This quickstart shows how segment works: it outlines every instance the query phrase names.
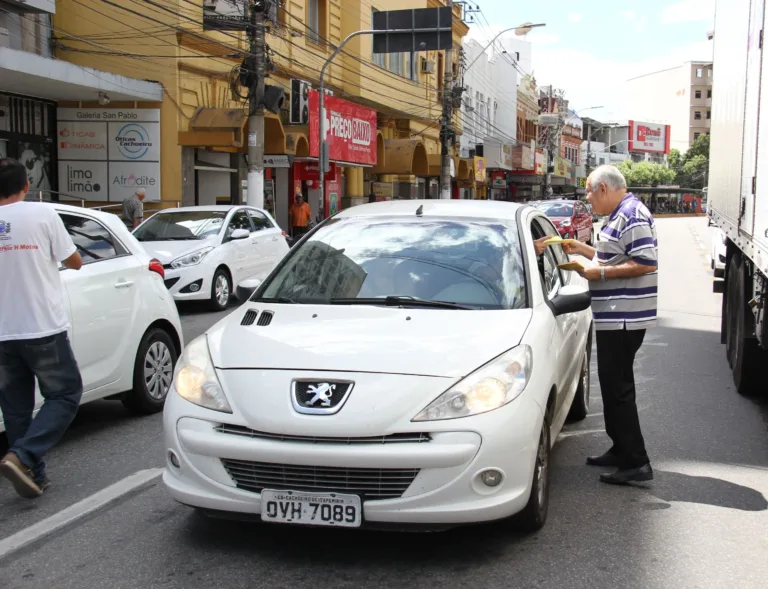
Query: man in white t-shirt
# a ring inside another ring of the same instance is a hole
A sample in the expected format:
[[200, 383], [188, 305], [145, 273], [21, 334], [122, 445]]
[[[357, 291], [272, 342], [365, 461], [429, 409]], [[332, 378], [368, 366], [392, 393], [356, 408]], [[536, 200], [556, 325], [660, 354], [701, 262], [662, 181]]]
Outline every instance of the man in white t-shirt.
[[[77, 412], [83, 388], [81, 377], [67, 333], [69, 322], [59, 271], [59, 262], [69, 269], [80, 270], [82, 259], [56, 211], [48, 204], [23, 201], [29, 186], [26, 168], [15, 159], [0, 159], [0, 302], [0, 406], [9, 443], [9, 451], [0, 461], [0, 473], [11, 482], [18, 494], [26, 498], [39, 497], [50, 484], [45, 472], [44, 456], [62, 437]], [[33, 420], [36, 378], [44, 403]]]

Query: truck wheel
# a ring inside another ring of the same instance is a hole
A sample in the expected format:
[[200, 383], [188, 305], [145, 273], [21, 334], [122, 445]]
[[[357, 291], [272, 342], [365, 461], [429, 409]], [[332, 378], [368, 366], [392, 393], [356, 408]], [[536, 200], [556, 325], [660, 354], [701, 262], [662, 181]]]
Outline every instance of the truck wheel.
[[745, 264], [740, 263], [734, 277], [735, 289], [732, 303], [734, 324], [732, 348], [733, 366], [733, 379], [738, 392], [742, 395], [752, 397], [762, 394], [766, 387], [761, 374], [761, 365], [768, 359], [766, 354], [759, 346], [757, 339], [750, 336], [753, 319], [747, 304], [747, 281]]

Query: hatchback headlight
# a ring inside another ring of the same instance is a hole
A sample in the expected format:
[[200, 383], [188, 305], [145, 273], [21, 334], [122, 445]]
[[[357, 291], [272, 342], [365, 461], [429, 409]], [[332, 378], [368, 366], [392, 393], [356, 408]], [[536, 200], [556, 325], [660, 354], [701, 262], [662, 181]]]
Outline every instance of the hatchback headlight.
[[207, 247], [178, 258], [170, 263], [173, 268], [180, 268], [192, 266], [199, 264], [208, 253], [212, 251], [215, 247]]
[[206, 335], [203, 335], [195, 339], [186, 347], [178, 364], [174, 381], [175, 389], [180, 396], [191, 403], [216, 411], [232, 413], [231, 409], [218, 379], [211, 359]]
[[520, 345], [480, 368], [441, 395], [415, 417], [412, 421], [429, 421], [460, 418], [484, 413], [500, 408], [517, 398], [526, 389], [532, 370], [532, 351], [528, 345]]

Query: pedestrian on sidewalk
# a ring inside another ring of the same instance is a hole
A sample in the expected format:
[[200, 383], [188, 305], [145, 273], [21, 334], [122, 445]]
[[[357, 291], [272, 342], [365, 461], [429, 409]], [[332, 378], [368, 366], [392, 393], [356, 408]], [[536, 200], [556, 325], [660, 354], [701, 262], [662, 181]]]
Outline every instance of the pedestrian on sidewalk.
[[[17, 159], [0, 159], [0, 277], [0, 299], [3, 311], [0, 315], [0, 407], [9, 443], [9, 451], [0, 461], [0, 473], [11, 482], [18, 494], [26, 498], [39, 497], [50, 484], [45, 471], [44, 456], [62, 437], [75, 415], [82, 395], [82, 380], [67, 333], [69, 322], [59, 270], [59, 261], [67, 268], [78, 270], [82, 265], [82, 259], [55, 209], [49, 204], [23, 201], [29, 185], [26, 169]], [[45, 402], [34, 419], [35, 396], [35, 378]]]
[[[567, 253], [580, 255], [596, 263], [578, 272], [589, 281], [596, 334], [598, 373], [602, 396], [606, 432], [614, 445], [604, 454], [587, 458], [587, 465], [616, 468], [616, 472], [601, 474], [600, 480], [611, 485], [653, 480], [653, 474], [641, 429], [636, 401], [636, 390], [633, 370], [635, 357], [643, 342], [646, 331], [657, 323], [657, 279], [658, 247], [654, 219], [645, 205], [627, 189], [626, 180], [617, 167], [606, 165], [595, 169], [587, 180], [587, 198], [597, 215], [607, 215], [596, 249], [576, 241], [563, 246]], [[543, 239], [536, 243], [537, 252], [543, 251]]]
[[134, 194], [124, 200], [122, 204], [122, 218], [127, 228], [131, 231], [140, 225], [143, 221], [143, 203], [146, 193], [145, 189], [139, 187]]
[[305, 234], [308, 230], [311, 217], [311, 210], [309, 204], [305, 201], [301, 193], [296, 193], [294, 203], [291, 205], [289, 213], [292, 230], [293, 238], [298, 239]]

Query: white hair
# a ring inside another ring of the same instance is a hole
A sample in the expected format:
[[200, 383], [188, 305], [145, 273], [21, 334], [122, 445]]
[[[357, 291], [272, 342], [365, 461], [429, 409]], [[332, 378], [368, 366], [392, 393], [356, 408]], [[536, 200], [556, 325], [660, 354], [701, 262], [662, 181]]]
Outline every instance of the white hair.
[[614, 191], [627, 189], [627, 184], [624, 176], [617, 167], [610, 165], [603, 165], [596, 168], [590, 175], [589, 188], [593, 191], [597, 191], [601, 183], [606, 185], [607, 189]]
[[142, 194], [146, 195], [146, 190], [143, 188], [138, 188], [135, 192], [135, 194]]

